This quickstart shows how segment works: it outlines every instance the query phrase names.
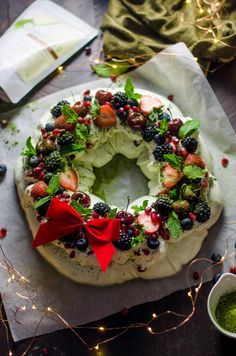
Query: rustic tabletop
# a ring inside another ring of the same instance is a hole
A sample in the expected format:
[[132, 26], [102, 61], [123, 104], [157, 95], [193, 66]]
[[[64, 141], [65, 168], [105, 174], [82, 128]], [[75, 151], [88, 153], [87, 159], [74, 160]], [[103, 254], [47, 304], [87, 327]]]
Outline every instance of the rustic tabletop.
[[[68, 329], [37, 337], [28, 355], [44, 355], [57, 356], [68, 355], [72, 356], [93, 354], [118, 356], [154, 356], [158, 355], [167, 356], [180, 355], [203, 356], [235, 355], [236, 341], [223, 336], [213, 327], [208, 316], [206, 305], [207, 297], [212, 286], [211, 282], [204, 285], [197, 301], [195, 314], [189, 322], [177, 331], [157, 336], [152, 336], [142, 329], [128, 331], [125, 335], [108, 344], [104, 345], [102, 353], [88, 351], [78, 339]], [[92, 80], [96, 78], [91, 69], [89, 59], [85, 52], [81, 51], [65, 65], [65, 69], [62, 74], [54, 73], [37, 86], [19, 105], [27, 103], [33, 100], [55, 92], [61, 89]], [[130, 309], [124, 317], [122, 312], [99, 321], [99, 325], [117, 325], [130, 324], [137, 321], [145, 322], [148, 316], [154, 312], [160, 312], [170, 308], [181, 313], [188, 313], [191, 307], [190, 303], [185, 303], [187, 290], [177, 292], [157, 302], [148, 303]], [[236, 60], [226, 64], [214, 73], [209, 74], [208, 79], [215, 93], [223, 107], [232, 125], [236, 131], [236, 103], [235, 99], [236, 89]], [[92, 25], [98, 28], [107, 5], [107, 0], [55, 0], [55, 2], [63, 6]], [[0, 36], [13, 21], [34, 0], [1, 0], [0, 5]], [[4, 328], [0, 323], [0, 356], [7, 356], [8, 352]], [[26, 340], [15, 344], [11, 341], [13, 355], [22, 355], [30, 342]], [[99, 36], [91, 45], [92, 53], [100, 53], [102, 38]], [[0, 101], [0, 114], [12, 109], [14, 105], [4, 103]], [[83, 331], [84, 337], [96, 344], [96, 333], [91, 335], [91, 331]], [[170, 319], [162, 319], [161, 328], [164, 329], [170, 326]]]

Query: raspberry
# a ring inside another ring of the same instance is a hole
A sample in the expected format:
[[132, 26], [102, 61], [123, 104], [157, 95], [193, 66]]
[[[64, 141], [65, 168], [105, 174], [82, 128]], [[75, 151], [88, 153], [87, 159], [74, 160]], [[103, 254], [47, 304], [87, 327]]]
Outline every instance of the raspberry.
[[169, 144], [164, 144], [160, 146], [156, 146], [156, 147], [153, 151], [154, 158], [159, 162], [165, 161], [164, 160], [163, 156], [164, 154], [168, 154], [172, 153], [172, 146]]

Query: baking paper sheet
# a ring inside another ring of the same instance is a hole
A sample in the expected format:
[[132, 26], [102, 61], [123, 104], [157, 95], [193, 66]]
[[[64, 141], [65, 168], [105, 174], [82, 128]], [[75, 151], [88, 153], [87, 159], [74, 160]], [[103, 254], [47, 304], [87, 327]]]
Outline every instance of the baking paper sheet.
[[[105, 287], [95, 287], [75, 284], [54, 270], [31, 246], [32, 238], [27, 226], [23, 211], [22, 212], [14, 183], [13, 171], [14, 163], [19, 156], [27, 138], [33, 131], [44, 112], [56, 102], [68, 96], [79, 94], [86, 89], [106, 87], [110, 81], [102, 79], [58, 92], [6, 115], [16, 127], [11, 126], [1, 131], [0, 162], [6, 164], [8, 168], [6, 177], [0, 184], [0, 194], [1, 206], [0, 227], [7, 227], [8, 235], [0, 243], [6, 255], [16, 268], [30, 281], [28, 295], [26, 289], [14, 282], [7, 283], [9, 276], [6, 270], [0, 267], [0, 289], [12, 334], [15, 341], [30, 337], [35, 333], [34, 329], [38, 323], [41, 315], [38, 310], [32, 310], [28, 300], [18, 296], [16, 292], [28, 297], [37, 294], [32, 303], [43, 309], [49, 306], [58, 312], [71, 324], [82, 324], [96, 320], [135, 305], [159, 299], [177, 290], [186, 288], [187, 284], [185, 279], [186, 267], [179, 273], [172, 277], [159, 280], [136, 280], [120, 285]], [[218, 222], [210, 231], [208, 236], [203, 245], [199, 256], [209, 257], [214, 252], [224, 253], [227, 242], [232, 253], [235, 237], [235, 210], [233, 196], [235, 196], [236, 148], [236, 136], [223, 110], [198, 65], [184, 44], [178, 44], [168, 48], [131, 74], [137, 87], [151, 90], [164, 95], [174, 95], [174, 101], [184, 113], [200, 120], [201, 124], [201, 132], [206, 141], [212, 156], [214, 170], [222, 189], [225, 205], [224, 211]], [[51, 319], [45, 318], [37, 331], [37, 335], [52, 332], [65, 326]], [[230, 165], [225, 169], [221, 165], [222, 156], [228, 156]], [[25, 305], [27, 311], [17, 312], [17, 319], [21, 324], [13, 320], [16, 309]], [[234, 263], [234, 255], [224, 265], [225, 270]], [[211, 271], [206, 279], [211, 280]]]

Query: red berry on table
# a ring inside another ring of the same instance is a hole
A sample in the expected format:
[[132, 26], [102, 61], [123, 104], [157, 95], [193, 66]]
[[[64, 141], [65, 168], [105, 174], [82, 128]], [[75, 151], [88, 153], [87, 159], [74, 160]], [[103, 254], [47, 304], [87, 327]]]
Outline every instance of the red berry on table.
[[5, 228], [1, 228], [0, 231], [0, 238], [5, 238], [7, 234], [7, 229]]
[[116, 82], [117, 80], [117, 76], [113, 74], [110, 76], [110, 78], [112, 82]]
[[8, 126], [9, 122], [8, 120], [4, 119], [2, 119], [1, 122], [1, 126], [2, 128], [6, 128]]
[[169, 95], [167, 98], [169, 99], [167, 100], [173, 101], [174, 100], [174, 96], [173, 95]]
[[91, 48], [89, 47], [85, 47], [85, 51], [86, 55], [90, 55], [91, 53]]
[[195, 271], [193, 274], [193, 279], [195, 280], [199, 280], [200, 278], [199, 272]]
[[232, 266], [229, 271], [231, 273], [236, 275], [236, 266]]
[[228, 158], [223, 158], [221, 161], [221, 163], [224, 168], [228, 166], [229, 161]]
[[34, 199], [38, 198], [42, 198], [46, 196], [48, 196], [48, 194], [46, 190], [47, 187], [48, 189], [48, 185], [43, 181], [37, 181], [33, 186], [31, 191], [31, 195]]

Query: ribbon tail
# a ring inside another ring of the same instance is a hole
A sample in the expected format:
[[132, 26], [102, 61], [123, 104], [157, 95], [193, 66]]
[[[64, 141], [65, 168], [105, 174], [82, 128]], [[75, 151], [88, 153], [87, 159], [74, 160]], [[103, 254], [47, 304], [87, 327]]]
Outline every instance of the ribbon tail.
[[115, 252], [115, 249], [112, 243], [111, 242], [103, 245], [98, 246], [100, 245], [93, 246], [93, 250], [97, 259], [99, 264], [102, 271], [105, 272]]

